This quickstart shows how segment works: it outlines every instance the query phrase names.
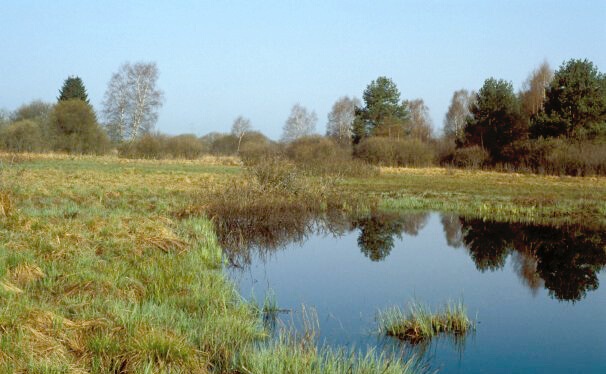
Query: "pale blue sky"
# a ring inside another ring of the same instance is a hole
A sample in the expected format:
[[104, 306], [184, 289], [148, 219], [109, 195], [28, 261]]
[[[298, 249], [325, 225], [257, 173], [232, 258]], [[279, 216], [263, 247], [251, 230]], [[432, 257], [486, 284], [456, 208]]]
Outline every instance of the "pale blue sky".
[[213, 131], [228, 131], [237, 115], [249, 116], [254, 127], [275, 139], [279, 138], [283, 124], [293, 104], [298, 102], [318, 113], [317, 131], [324, 134], [327, 114], [335, 100], [344, 95], [361, 97], [366, 85], [380, 75], [391, 77], [398, 86], [404, 99], [423, 98], [429, 107], [435, 128], [440, 128], [453, 91], [461, 88], [476, 89], [490, 76], [507, 79], [518, 89], [531, 71], [546, 59], [554, 69], [569, 58], [586, 58], [594, 62], [602, 72], [606, 71], [606, 1], [212, 1], [5, 1], [0, 2], [0, 107], [11, 110], [34, 99], [54, 101], [63, 82], [70, 75], [79, 75], [86, 85], [91, 103], [99, 110], [108, 80], [123, 62], [156, 61], [160, 70], [159, 87], [165, 92], [165, 106], [161, 109], [157, 129], [172, 134], [191, 132], [201, 135]]

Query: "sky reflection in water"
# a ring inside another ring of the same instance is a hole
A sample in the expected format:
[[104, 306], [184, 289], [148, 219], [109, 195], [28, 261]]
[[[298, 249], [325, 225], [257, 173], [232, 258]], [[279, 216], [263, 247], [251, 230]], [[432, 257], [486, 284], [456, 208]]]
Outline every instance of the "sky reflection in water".
[[[416, 213], [405, 215], [373, 215], [352, 220], [336, 214], [320, 223], [301, 220], [299, 227], [282, 228], [268, 240], [261, 235], [235, 240], [219, 235], [232, 265], [229, 270], [243, 296], [262, 301], [267, 292], [273, 293], [280, 308], [292, 309], [295, 316], [303, 304], [317, 311], [320, 327], [320, 341], [331, 345], [361, 348], [378, 345], [384, 349], [422, 352], [433, 367], [450, 372], [606, 372], [606, 292], [598, 287], [606, 265], [606, 233], [602, 230], [573, 225], [561, 227], [490, 222], [434, 213]], [[412, 300], [424, 302], [435, 308], [452, 299], [463, 299], [470, 315], [479, 321], [476, 332], [461, 346], [448, 339], [438, 339], [429, 346], [412, 348], [391, 338], [382, 338], [377, 334], [376, 311], [395, 305], [405, 306]], [[269, 226], [250, 233], [271, 232]], [[280, 319], [298, 319], [283, 314]]]

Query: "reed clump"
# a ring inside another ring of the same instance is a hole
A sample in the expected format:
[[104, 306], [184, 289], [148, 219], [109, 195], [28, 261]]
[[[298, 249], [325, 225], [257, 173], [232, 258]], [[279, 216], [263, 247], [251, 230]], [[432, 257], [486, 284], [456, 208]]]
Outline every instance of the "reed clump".
[[445, 305], [442, 310], [434, 312], [426, 305], [416, 302], [412, 302], [409, 306], [408, 311], [404, 311], [398, 307], [394, 307], [379, 313], [378, 319], [381, 332], [389, 336], [393, 336], [412, 344], [416, 344], [430, 340], [440, 334], [451, 334], [457, 337], [462, 337], [475, 328], [475, 322], [468, 318], [466, 308], [462, 302], [450, 302]]

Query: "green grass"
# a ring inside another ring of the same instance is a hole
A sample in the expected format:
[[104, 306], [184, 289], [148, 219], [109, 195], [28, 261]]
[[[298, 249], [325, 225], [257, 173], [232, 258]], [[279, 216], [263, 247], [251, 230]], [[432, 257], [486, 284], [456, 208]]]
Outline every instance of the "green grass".
[[606, 225], [606, 177], [591, 177], [547, 176], [528, 174], [505, 173], [436, 168], [422, 168], [416, 169], [402, 168], [400, 169], [383, 169], [381, 177], [370, 179], [347, 179], [342, 181], [341, 187], [349, 191], [366, 193], [379, 199], [379, 208], [385, 210], [437, 210], [467, 216], [501, 221], [556, 224], [582, 222], [602, 227]]
[[378, 320], [381, 332], [389, 336], [393, 336], [410, 343], [415, 344], [428, 341], [440, 334], [451, 334], [457, 337], [464, 337], [467, 333], [475, 328], [475, 324], [467, 315], [466, 307], [460, 302], [450, 302], [445, 305], [442, 310], [433, 313], [428, 306], [413, 301], [409, 306], [408, 311], [404, 311], [398, 307], [393, 307], [379, 313]]
[[[221, 253], [212, 222], [203, 215], [182, 216], [178, 214], [206, 196], [241, 178], [241, 171], [230, 166], [207, 166], [194, 162], [168, 162], [130, 161], [108, 158], [31, 156], [1, 166], [0, 187], [0, 372], [67, 373], [103, 373], [112, 372], [145, 373], [236, 373], [257, 372], [269, 359], [274, 372], [289, 372], [292, 362], [313, 361], [328, 373], [368, 371], [374, 365], [388, 365], [388, 359], [347, 357], [324, 350], [297, 351], [285, 346], [264, 343], [269, 334], [255, 308], [242, 300], [224, 274]], [[403, 361], [390, 364], [395, 373], [400, 365], [410, 365]], [[286, 350], [295, 356], [286, 357]]]

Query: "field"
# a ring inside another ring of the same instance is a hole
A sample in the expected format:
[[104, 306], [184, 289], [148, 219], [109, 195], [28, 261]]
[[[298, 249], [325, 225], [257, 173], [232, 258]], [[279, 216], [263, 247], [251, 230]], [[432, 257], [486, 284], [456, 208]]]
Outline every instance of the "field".
[[[221, 252], [211, 220], [203, 214], [181, 214], [195, 205], [202, 207], [213, 202], [205, 200], [246, 176], [236, 159], [210, 159], [195, 161], [131, 161], [110, 157], [73, 157], [57, 155], [2, 155], [0, 198], [0, 371], [46, 373], [79, 372], [227, 372], [231, 373], [286, 372], [346, 372], [351, 366], [358, 372], [414, 372], [419, 369], [409, 362], [391, 362], [387, 357], [354, 357], [345, 352], [318, 350], [313, 346], [287, 340], [261, 347], [257, 344], [267, 336], [257, 311], [239, 297], [223, 273]], [[558, 223], [580, 221], [606, 227], [606, 178], [546, 177], [542, 176], [442, 169], [382, 169], [380, 175], [369, 179], [340, 177], [332, 180], [331, 188], [342, 195], [365, 196], [381, 209], [443, 210], [488, 218]]]

